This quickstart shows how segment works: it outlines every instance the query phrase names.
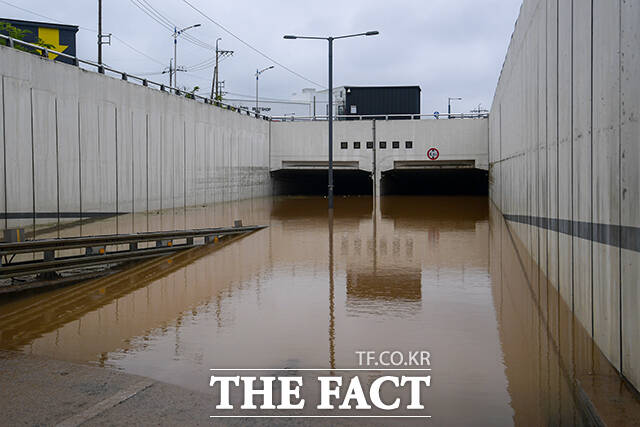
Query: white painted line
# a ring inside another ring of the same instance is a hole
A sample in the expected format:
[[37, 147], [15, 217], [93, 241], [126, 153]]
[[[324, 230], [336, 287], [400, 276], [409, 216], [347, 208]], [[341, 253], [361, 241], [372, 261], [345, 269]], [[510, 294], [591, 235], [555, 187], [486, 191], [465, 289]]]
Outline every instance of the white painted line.
[[154, 382], [150, 380], [143, 380], [128, 387], [118, 392], [112, 396], [99, 402], [93, 406], [80, 413], [70, 417], [58, 424], [57, 427], [76, 427], [105, 411], [121, 403], [134, 396], [143, 390], [151, 386]]

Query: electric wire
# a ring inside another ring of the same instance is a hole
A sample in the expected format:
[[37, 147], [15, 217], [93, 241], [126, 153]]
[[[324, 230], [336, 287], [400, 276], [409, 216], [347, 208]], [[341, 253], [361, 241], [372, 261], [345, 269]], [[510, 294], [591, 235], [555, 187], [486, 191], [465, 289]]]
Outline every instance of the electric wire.
[[[130, 49], [152, 61], [160, 65], [164, 65], [164, 63], [155, 58], [152, 57], [136, 48], [127, 42], [123, 39], [112, 33], [112, 37], [117, 40]], [[62, 21], [33, 11], [16, 5], [8, 2], [4, 0], [0, 0], [0, 3], [2, 3], [20, 10], [42, 18], [55, 22], [62, 24]], [[78, 28], [87, 31], [92, 32], [97, 34], [97, 30], [90, 28], [82, 26], [78, 26]]]
[[[173, 34], [178, 26], [172, 21], [144, 0], [130, 0], [131, 3], [150, 18]], [[215, 50], [215, 47], [185, 32], [180, 34], [184, 40], [198, 47], [208, 50]]]
[[222, 25], [214, 20], [192, 4], [186, 0], [181, 0], [186, 4], [203, 17], [208, 20], [214, 24], [243, 44], [258, 54], [275, 64], [296, 76], [312, 84], [321, 88], [325, 89], [325, 87], [318, 83], [311, 80], [288, 67], [264, 53], [239, 37]]

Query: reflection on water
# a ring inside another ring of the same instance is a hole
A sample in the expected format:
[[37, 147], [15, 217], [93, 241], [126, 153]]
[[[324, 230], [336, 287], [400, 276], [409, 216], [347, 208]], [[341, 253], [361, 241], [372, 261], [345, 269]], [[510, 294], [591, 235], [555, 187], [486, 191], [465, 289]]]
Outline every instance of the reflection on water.
[[208, 368], [356, 368], [358, 350], [430, 350], [433, 382], [425, 401], [436, 425], [534, 425], [582, 422], [570, 386], [571, 372], [548, 331], [551, 319], [557, 331], [571, 320], [558, 314], [557, 298], [541, 309], [502, 218], [483, 197], [384, 197], [376, 204], [369, 197], [337, 198], [334, 218], [328, 218], [324, 198], [259, 199], [174, 212], [171, 220], [161, 213], [155, 228], [147, 217], [130, 219], [132, 230], [156, 228], [169, 224], [191, 227], [226, 225], [241, 217], [245, 224], [266, 224], [270, 227], [217, 249], [203, 249], [140, 267], [120, 275], [0, 305], [0, 347], [74, 361], [94, 363], [208, 392]]

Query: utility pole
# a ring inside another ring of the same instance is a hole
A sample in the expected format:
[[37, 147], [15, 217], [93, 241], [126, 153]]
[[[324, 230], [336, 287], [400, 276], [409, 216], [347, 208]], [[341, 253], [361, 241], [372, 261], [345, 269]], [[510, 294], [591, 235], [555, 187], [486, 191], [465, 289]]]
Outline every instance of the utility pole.
[[169, 70], [169, 87], [172, 87], [173, 79], [173, 66], [172, 59], [170, 59]]
[[102, 10], [102, 0], [98, 0], [98, 38], [97, 42], [98, 46], [98, 64], [100, 65], [99, 70], [100, 73], [104, 73], [102, 66]]
[[[98, 62], [99, 66], [98, 68], [98, 72], [104, 74], [104, 67], [102, 66], [103, 62], [102, 55], [102, 45], [105, 44], [111, 45], [111, 33], [103, 35], [102, 30], [102, 0], [98, 0], [98, 33], [97, 37], [98, 53]], [[106, 37], [107, 41], [104, 41]]]
[[227, 56], [233, 55], [234, 51], [224, 50], [220, 50], [218, 44], [222, 38], [218, 38], [216, 41], [216, 58], [212, 82], [211, 97], [214, 100], [219, 100], [219, 96], [221, 96], [219, 77], [219, 64], [220, 60]]

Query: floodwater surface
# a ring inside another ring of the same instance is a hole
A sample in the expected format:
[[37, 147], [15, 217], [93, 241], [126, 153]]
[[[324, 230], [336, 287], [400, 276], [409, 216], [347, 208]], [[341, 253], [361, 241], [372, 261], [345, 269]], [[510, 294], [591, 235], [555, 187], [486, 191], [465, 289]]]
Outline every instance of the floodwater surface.
[[[423, 399], [431, 425], [507, 425], [582, 424], [567, 367], [548, 324], [549, 304], [542, 308], [533, 290], [527, 261], [517, 249], [502, 218], [485, 197], [403, 197], [373, 199], [369, 197], [338, 198], [332, 220], [327, 214], [325, 199], [310, 197], [264, 198], [166, 213], [151, 217], [117, 218], [138, 231], [157, 229], [162, 221], [178, 228], [224, 226], [239, 218], [246, 224], [263, 224], [269, 227], [221, 247], [202, 249], [132, 269], [129, 273], [3, 303], [0, 307], [0, 348], [72, 361], [96, 364], [210, 393], [210, 369], [347, 369], [360, 367], [357, 351], [429, 352], [431, 383]], [[559, 314], [558, 301], [549, 289], [544, 296]], [[365, 376], [370, 379], [381, 371], [370, 371]], [[562, 322], [554, 315], [555, 329]]]

